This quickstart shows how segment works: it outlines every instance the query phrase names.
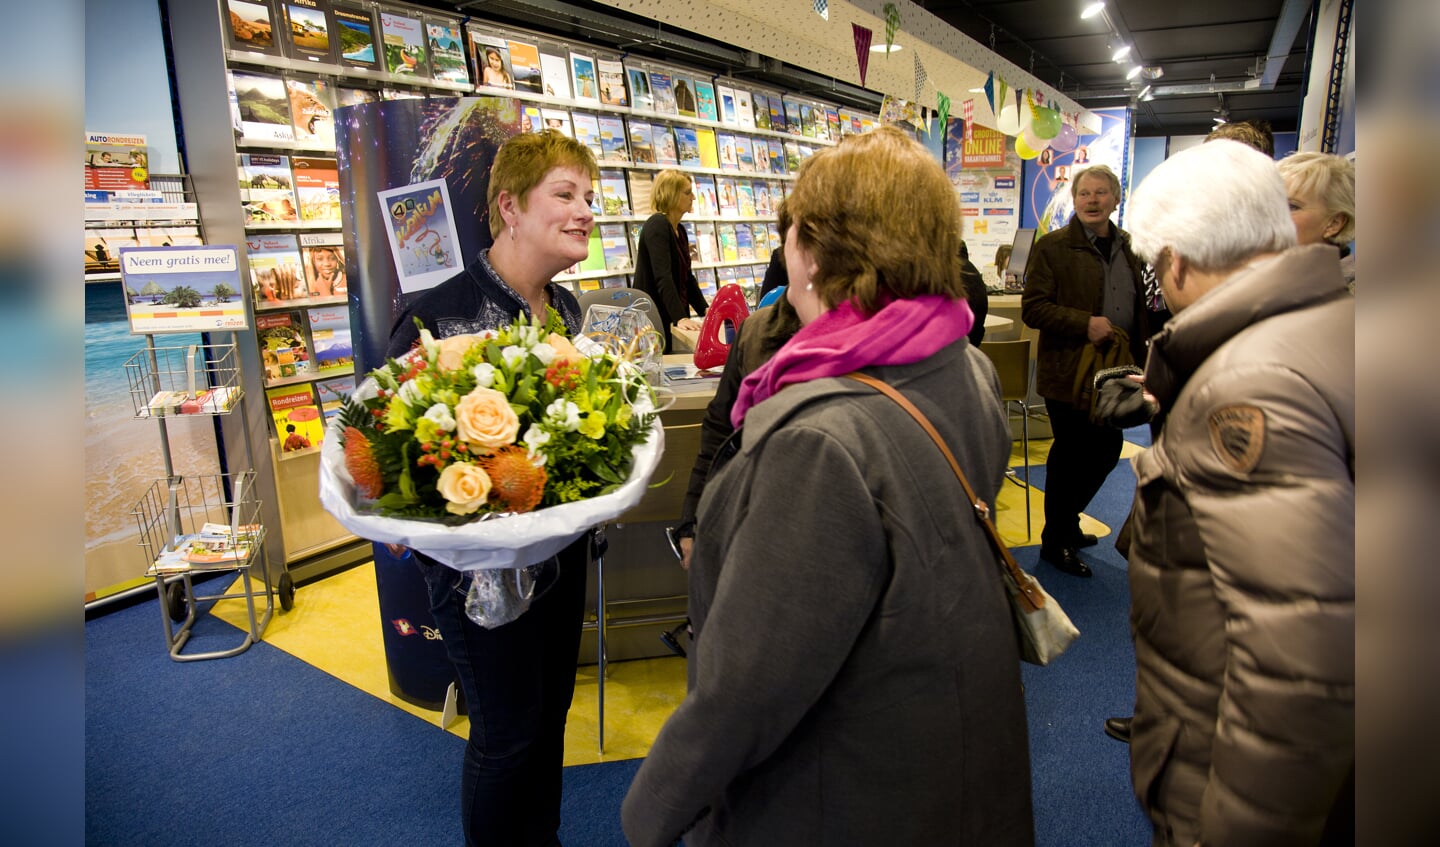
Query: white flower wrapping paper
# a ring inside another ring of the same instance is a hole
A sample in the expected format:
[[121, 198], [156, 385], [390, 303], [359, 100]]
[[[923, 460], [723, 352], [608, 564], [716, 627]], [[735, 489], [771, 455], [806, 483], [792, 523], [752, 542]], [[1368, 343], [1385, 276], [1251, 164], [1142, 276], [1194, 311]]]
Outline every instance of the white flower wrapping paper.
[[[345, 528], [362, 539], [407, 546], [459, 571], [522, 567], [551, 558], [592, 527], [617, 518], [640, 502], [664, 451], [664, 428], [657, 414], [651, 424], [649, 437], [634, 449], [634, 461], [627, 480], [618, 490], [595, 498], [548, 507], [521, 514], [498, 515], [457, 526], [447, 526], [438, 522], [383, 516], [359, 510], [354, 484], [346, 469], [338, 421], [332, 421], [321, 448], [320, 491], [321, 505]], [[371, 396], [378, 387], [374, 378], [368, 376], [355, 391], [358, 396]], [[643, 393], [634, 405], [637, 416], [655, 409], [652, 399]]]

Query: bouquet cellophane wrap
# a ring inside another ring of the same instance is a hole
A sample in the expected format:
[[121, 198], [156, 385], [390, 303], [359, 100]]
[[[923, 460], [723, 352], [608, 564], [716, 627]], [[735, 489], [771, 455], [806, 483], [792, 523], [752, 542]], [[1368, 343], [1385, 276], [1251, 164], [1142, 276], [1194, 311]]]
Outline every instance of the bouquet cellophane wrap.
[[[368, 540], [407, 546], [460, 571], [523, 567], [554, 556], [592, 527], [615, 519], [640, 502], [664, 451], [663, 426], [657, 414], [651, 424], [649, 437], [633, 450], [633, 464], [625, 482], [615, 491], [586, 500], [564, 503], [521, 514], [498, 514], [457, 526], [416, 519], [384, 516], [364, 511], [357, 501], [355, 486], [346, 468], [338, 421], [333, 421], [321, 446], [320, 497], [323, 507], [352, 534]], [[643, 392], [633, 404], [637, 417], [655, 409], [651, 396]], [[367, 377], [355, 391], [361, 397], [378, 389], [374, 377]]]

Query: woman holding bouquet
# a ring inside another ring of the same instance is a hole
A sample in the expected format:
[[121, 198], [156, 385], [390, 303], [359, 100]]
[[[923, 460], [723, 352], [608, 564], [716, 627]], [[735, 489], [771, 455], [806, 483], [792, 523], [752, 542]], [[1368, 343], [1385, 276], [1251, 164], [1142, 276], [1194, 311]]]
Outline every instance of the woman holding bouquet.
[[891, 384], [926, 413], [982, 497], [993, 503], [1007, 465], [1010, 441], [995, 371], [964, 338], [972, 323], [958, 264], [960, 221], [951, 186], [938, 162], [899, 129], [884, 127], [846, 140], [805, 160], [786, 205], [787, 294], [803, 326], [792, 339], [742, 382], [731, 417], [738, 431], [717, 458], [701, 499], [689, 584], [693, 636], [688, 696], [664, 726], [623, 802], [622, 823], [631, 845], [781, 844], [941, 844], [1027, 845], [1033, 843], [1026, 727], [1015, 635], [995, 556], [944, 456], [917, 423], [892, 400], [844, 375], [858, 370]]
[[693, 186], [688, 175], [678, 170], [663, 170], [654, 177], [651, 202], [657, 211], [642, 226], [636, 260], [634, 286], [646, 293], [654, 303], [664, 325], [658, 328], [664, 338], [664, 353], [672, 352], [671, 328], [676, 326], [689, 331], [699, 331], [701, 323], [690, 317], [692, 309], [700, 318], [706, 314], [706, 302], [691, 267], [692, 259], [687, 235], [681, 224], [682, 217], [691, 210], [694, 201]]
[[[432, 611], [465, 696], [470, 723], [461, 784], [462, 814], [467, 845], [558, 845], [564, 729], [574, 690], [591, 535], [587, 533], [556, 556], [556, 581], [513, 622], [487, 630], [466, 616], [466, 596], [472, 574], [454, 570], [414, 550], [430, 592]], [[568, 336], [578, 331], [582, 315], [573, 293], [550, 280], [558, 273], [586, 257], [594, 218], [589, 206], [599, 169], [586, 146], [556, 132], [519, 135], [505, 142], [496, 155], [488, 186], [489, 220], [493, 246], [481, 252], [463, 272], [432, 289], [406, 309], [393, 328], [387, 356], [403, 356], [417, 340], [416, 317], [437, 338], [497, 329], [521, 317], [542, 319], [549, 330]]]

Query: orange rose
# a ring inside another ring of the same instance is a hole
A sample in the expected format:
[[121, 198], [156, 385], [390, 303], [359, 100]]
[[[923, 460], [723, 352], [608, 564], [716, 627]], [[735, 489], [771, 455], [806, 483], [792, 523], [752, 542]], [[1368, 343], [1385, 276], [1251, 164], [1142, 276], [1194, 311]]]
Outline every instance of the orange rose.
[[477, 342], [477, 337], [472, 335], [457, 335], [441, 339], [438, 343], [437, 368], [443, 372], [458, 370], [461, 366], [461, 359], [471, 346]]
[[519, 419], [503, 393], [492, 389], [478, 387], [461, 399], [455, 410], [457, 433], [462, 439], [481, 448], [498, 448], [515, 443], [519, 429]]
[[437, 490], [447, 501], [446, 510], [452, 514], [463, 515], [472, 514], [485, 504], [491, 489], [491, 480], [487, 473], [476, 465], [465, 463], [455, 463], [447, 466], [441, 473], [437, 485]]

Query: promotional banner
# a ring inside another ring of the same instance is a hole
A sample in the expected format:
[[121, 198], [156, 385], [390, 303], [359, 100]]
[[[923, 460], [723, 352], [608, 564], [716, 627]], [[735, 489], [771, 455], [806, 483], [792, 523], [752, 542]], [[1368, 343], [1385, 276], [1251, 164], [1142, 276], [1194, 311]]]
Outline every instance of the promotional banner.
[[1067, 225], [1073, 212], [1071, 183], [1076, 173], [1094, 164], [1106, 164], [1121, 178], [1122, 201], [1116, 221], [1123, 227], [1126, 207], [1124, 201], [1129, 189], [1130, 111], [1126, 107], [1091, 110], [1100, 118], [1102, 131], [1099, 135], [1081, 135], [1072, 151], [1061, 152], [1052, 147], [1041, 150], [1036, 157], [1023, 163], [1023, 181], [1026, 200], [1021, 226], [1037, 229], [1040, 235]]
[[362, 374], [382, 363], [393, 322], [410, 298], [460, 271], [491, 243], [486, 199], [493, 156], [505, 140], [523, 131], [521, 102], [508, 98], [460, 97], [385, 101], [342, 107], [335, 112], [341, 203], [347, 226], [344, 234], [356, 373]]
[[160, 334], [205, 331], [237, 331], [249, 328], [244, 299], [244, 287], [240, 278], [236, 246], [159, 247], [128, 247], [120, 249], [120, 265], [132, 334]]
[[972, 262], [983, 275], [988, 286], [997, 287], [1003, 283], [996, 271], [994, 259], [998, 247], [1012, 243], [1019, 223], [1021, 198], [1019, 177], [1021, 161], [1013, 150], [1008, 150], [1008, 137], [998, 131], [971, 124], [970, 138], [966, 139], [966, 121], [962, 118], [946, 121], [944, 164], [959, 201], [962, 217], [962, 233]]

